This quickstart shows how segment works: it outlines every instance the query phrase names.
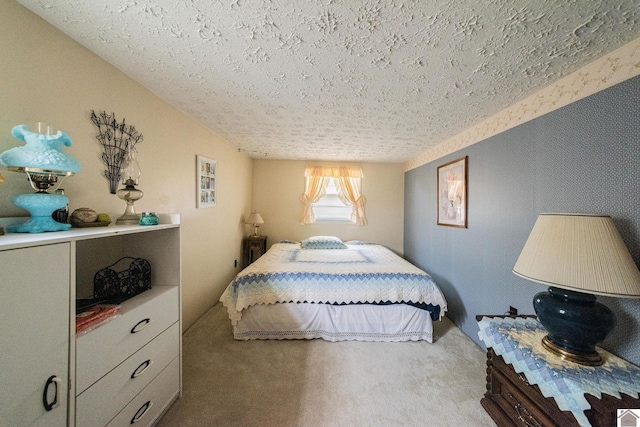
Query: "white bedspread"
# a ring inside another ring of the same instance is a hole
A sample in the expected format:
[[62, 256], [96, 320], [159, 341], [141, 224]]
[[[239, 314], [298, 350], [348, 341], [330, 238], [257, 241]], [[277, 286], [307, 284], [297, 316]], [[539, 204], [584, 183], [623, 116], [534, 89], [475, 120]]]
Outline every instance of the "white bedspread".
[[418, 303], [439, 308], [431, 312], [441, 317], [447, 309], [445, 297], [428, 274], [381, 245], [369, 244], [347, 244], [348, 249], [301, 249], [300, 243], [277, 243], [272, 246], [269, 251], [237, 275], [222, 295], [221, 300], [227, 309], [233, 326], [241, 319], [243, 310], [256, 304], [297, 303], [350, 304], [365, 303]]

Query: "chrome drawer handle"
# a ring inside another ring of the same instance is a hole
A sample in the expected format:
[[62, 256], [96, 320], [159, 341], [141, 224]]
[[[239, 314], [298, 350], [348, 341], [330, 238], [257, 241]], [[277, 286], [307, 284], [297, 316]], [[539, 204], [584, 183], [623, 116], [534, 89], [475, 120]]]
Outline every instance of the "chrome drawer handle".
[[140, 407], [132, 419], [130, 423], [131, 424], [133, 424], [139, 421], [148, 411], [153, 405], [152, 401], [147, 401], [145, 404]]
[[[59, 397], [60, 393], [60, 390], [62, 386], [62, 382], [60, 378], [52, 374], [48, 379], [45, 385], [43, 393], [43, 404], [46, 411], [50, 411], [60, 405]], [[54, 392], [54, 397], [52, 402], [49, 402], [48, 396], [49, 392], [49, 389], [52, 384], [55, 387]]]
[[131, 380], [143, 374], [153, 363], [150, 359], [148, 359], [140, 364], [134, 371], [131, 376]]
[[131, 330], [132, 335], [134, 333], [140, 332], [142, 330], [151, 323], [151, 319], [150, 318], [146, 318], [138, 322]]

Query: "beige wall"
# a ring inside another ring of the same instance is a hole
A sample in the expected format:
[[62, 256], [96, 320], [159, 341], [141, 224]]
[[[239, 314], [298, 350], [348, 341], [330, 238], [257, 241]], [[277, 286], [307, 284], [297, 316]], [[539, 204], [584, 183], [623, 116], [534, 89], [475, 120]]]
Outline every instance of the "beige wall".
[[301, 225], [303, 206], [299, 199], [304, 190], [304, 172], [306, 164], [333, 165], [357, 165], [353, 163], [292, 161], [288, 160], [254, 160], [253, 181], [253, 209], [260, 213], [265, 223], [260, 229], [260, 234], [267, 235], [269, 245], [281, 239], [298, 240], [315, 235], [334, 235], [346, 240], [359, 239], [383, 244], [399, 254], [403, 252], [404, 192], [404, 165], [397, 163], [359, 163], [363, 170], [362, 190], [366, 200], [365, 209], [369, 225], [359, 226], [349, 223], [323, 222], [307, 225]]
[[[182, 217], [183, 312], [185, 329], [215, 303], [236, 272], [234, 259], [240, 260], [242, 236], [247, 232], [242, 220], [251, 209], [252, 161], [247, 156], [200, 124], [171, 106], [29, 11], [11, 0], [0, 0], [0, 152], [22, 143], [9, 134], [14, 125], [45, 121], [70, 134], [74, 145], [64, 150], [82, 163], [82, 170], [76, 175], [66, 179], [63, 186], [70, 199], [70, 210], [86, 206], [101, 212], [124, 212], [124, 203], [109, 192], [108, 183], [102, 175], [104, 168], [100, 158], [101, 147], [95, 138], [96, 129], [90, 119], [91, 110], [114, 112], [118, 120], [124, 118], [144, 135], [144, 141], [137, 146], [142, 174], [139, 187], [145, 194], [143, 199], [136, 203], [136, 210], [179, 213]], [[204, 209], [195, 209], [195, 159], [197, 154], [218, 160], [218, 207]], [[0, 169], [6, 181], [0, 184], [0, 216], [24, 216], [26, 212], [12, 205], [10, 198], [15, 194], [31, 191], [24, 175]]]

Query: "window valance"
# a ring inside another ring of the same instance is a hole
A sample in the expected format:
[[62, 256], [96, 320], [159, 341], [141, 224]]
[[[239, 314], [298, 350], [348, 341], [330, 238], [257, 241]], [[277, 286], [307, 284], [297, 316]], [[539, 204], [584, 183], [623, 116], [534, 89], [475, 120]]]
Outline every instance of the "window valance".
[[363, 178], [362, 168], [359, 166], [338, 166], [334, 167], [316, 166], [307, 166], [305, 170], [305, 177], [326, 177], [339, 178], [343, 177], [350, 178]]

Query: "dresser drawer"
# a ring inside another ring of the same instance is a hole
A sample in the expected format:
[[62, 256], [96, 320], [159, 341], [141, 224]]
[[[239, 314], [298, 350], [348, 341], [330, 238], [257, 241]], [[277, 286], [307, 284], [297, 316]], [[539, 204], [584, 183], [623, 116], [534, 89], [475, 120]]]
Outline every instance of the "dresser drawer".
[[156, 286], [143, 293], [124, 302], [120, 305], [121, 315], [94, 330], [76, 337], [76, 395], [80, 394], [119, 364], [130, 356], [179, 319], [179, 287], [163, 286]]
[[154, 339], [77, 397], [76, 402], [76, 424], [83, 427], [104, 426], [133, 398], [153, 380], [179, 353], [180, 328], [178, 321], [171, 327]]
[[176, 358], [139, 394], [108, 424], [108, 427], [143, 426], [151, 426], [179, 394], [179, 358]]

